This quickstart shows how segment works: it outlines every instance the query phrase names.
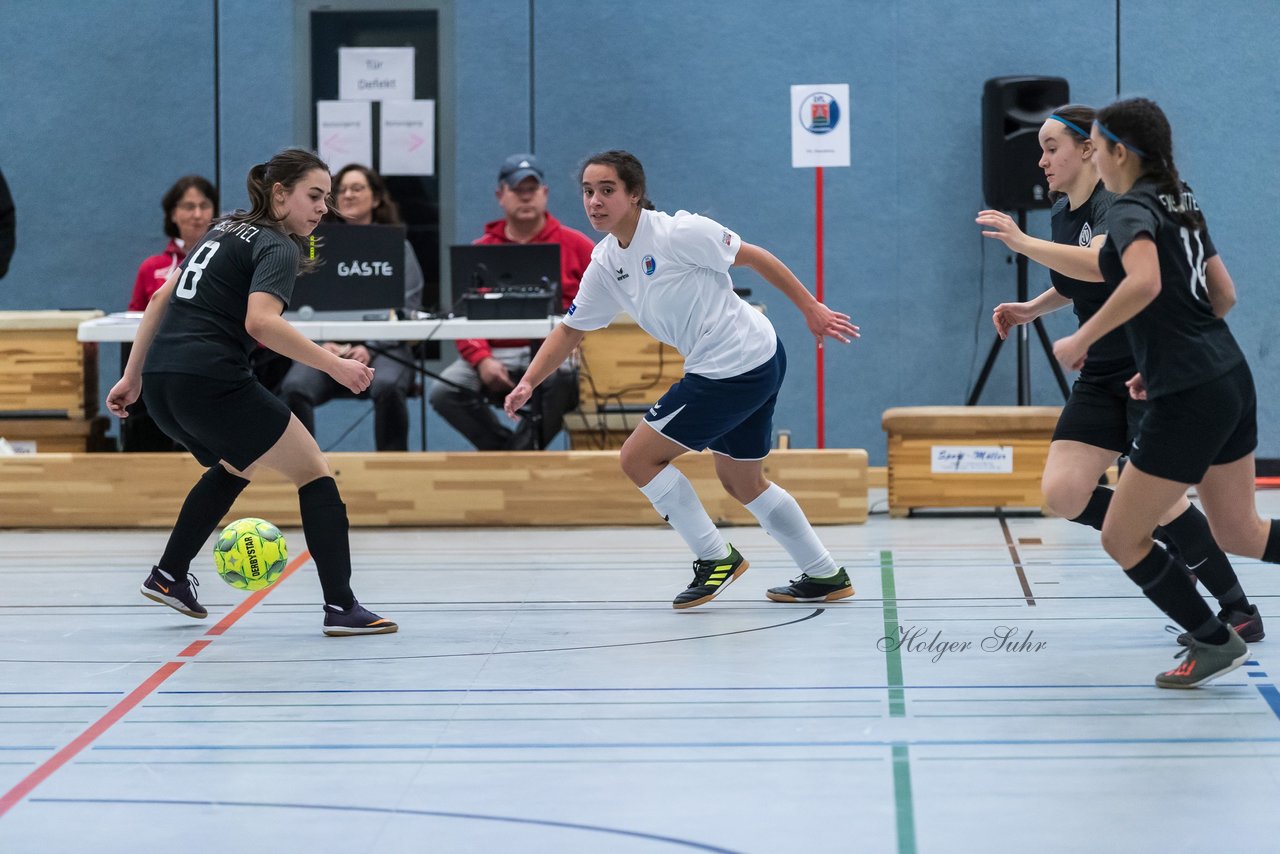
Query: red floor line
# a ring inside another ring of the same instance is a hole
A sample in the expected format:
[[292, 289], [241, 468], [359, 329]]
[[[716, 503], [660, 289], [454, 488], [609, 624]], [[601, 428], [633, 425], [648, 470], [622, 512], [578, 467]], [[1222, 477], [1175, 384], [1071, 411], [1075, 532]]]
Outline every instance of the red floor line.
[[191, 657], [197, 654], [213, 641], [207, 640], [198, 640], [191, 643], [188, 647], [178, 654], [178, 658], [187, 657]]
[[[68, 762], [133, 709], [187, 662], [171, 661], [163, 665], [81, 734], [20, 781], [0, 798], [0, 818], [41, 783]], [[310, 558], [309, 551], [303, 550], [287, 567], [275, 584], [255, 592], [206, 632], [206, 636], [222, 634]], [[211, 641], [194, 641], [180, 656], [194, 656], [204, 649]]]
[[206, 635], [212, 636], [221, 635], [262, 600], [269, 592], [277, 587], [282, 583], [299, 567], [309, 559], [309, 550], [305, 550], [289, 563], [279, 579], [269, 587], [253, 592], [238, 606], [207, 631]]

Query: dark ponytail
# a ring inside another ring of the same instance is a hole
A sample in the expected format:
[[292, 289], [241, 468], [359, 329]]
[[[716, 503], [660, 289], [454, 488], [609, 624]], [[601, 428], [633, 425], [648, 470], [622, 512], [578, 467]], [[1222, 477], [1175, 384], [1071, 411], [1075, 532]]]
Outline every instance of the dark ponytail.
[[1196, 230], [1205, 224], [1194, 195], [1181, 179], [1174, 162], [1171, 127], [1165, 114], [1155, 102], [1145, 98], [1133, 98], [1116, 102], [1098, 111], [1097, 120], [1106, 130], [1119, 139], [1118, 143], [1104, 132], [1109, 150], [1123, 143], [1142, 163], [1141, 176], [1154, 182], [1162, 194], [1172, 201], [1165, 204], [1171, 214], [1185, 226]]
[[[277, 182], [287, 189], [292, 189], [306, 174], [318, 168], [327, 174], [329, 169], [326, 163], [314, 153], [301, 148], [286, 148], [267, 162], [253, 166], [249, 171], [246, 182], [250, 205], [249, 211], [238, 210], [220, 220], [232, 224], [266, 224], [278, 228], [282, 220], [276, 218], [272, 212], [272, 189]], [[310, 250], [312, 245], [308, 238], [289, 233], [289, 237], [300, 249], [299, 273], [312, 272], [320, 262]], [[332, 196], [325, 201], [332, 207]]]
[[643, 167], [638, 159], [628, 152], [620, 150], [610, 150], [590, 156], [582, 164], [579, 171], [579, 184], [587, 167], [593, 165], [612, 166], [628, 193], [639, 195], [638, 207], [645, 210], [656, 210], [653, 204], [647, 197], [647, 183]]

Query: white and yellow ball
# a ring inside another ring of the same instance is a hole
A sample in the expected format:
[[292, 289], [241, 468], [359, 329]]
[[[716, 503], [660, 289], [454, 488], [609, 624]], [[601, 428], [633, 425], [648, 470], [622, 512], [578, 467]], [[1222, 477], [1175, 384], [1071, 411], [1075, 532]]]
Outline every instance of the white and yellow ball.
[[264, 588], [275, 582], [284, 571], [287, 561], [287, 551], [284, 536], [273, 524], [259, 518], [243, 518], [226, 525], [214, 546], [214, 558], [217, 571], [224, 581], [235, 588], [252, 591]]

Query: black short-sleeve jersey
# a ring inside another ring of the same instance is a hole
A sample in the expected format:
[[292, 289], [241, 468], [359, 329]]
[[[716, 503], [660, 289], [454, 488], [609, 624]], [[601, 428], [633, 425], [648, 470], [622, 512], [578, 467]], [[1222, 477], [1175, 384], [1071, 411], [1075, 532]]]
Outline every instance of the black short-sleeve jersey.
[[1187, 208], [1199, 210], [1198, 201], [1185, 184], [1180, 198], [1162, 192], [1154, 182], [1142, 180], [1115, 201], [1110, 211], [1108, 238], [1101, 251], [1099, 263], [1107, 284], [1114, 290], [1126, 276], [1121, 259], [1125, 250], [1144, 235], [1155, 241], [1162, 289], [1154, 301], [1125, 325], [1139, 370], [1144, 376], [1150, 398], [1188, 389], [1222, 376], [1245, 358], [1224, 320], [1215, 316], [1209, 299], [1205, 263], [1217, 253], [1206, 227], [1190, 230], [1176, 216]]
[[298, 271], [299, 251], [297, 245], [278, 229], [266, 224], [250, 224], [225, 221], [217, 223], [184, 259], [177, 284], [163, 320], [148, 352], [144, 372], [171, 372], [235, 380], [252, 375], [249, 358], [256, 344], [244, 327], [249, 293], [256, 291], [272, 294], [288, 306]]
[[[1070, 209], [1066, 196], [1056, 204], [1051, 213], [1051, 236], [1054, 243], [1075, 246], [1088, 246], [1094, 238], [1107, 233], [1108, 212], [1116, 197], [1099, 182], [1088, 199], [1076, 209]], [[1101, 282], [1088, 282], [1072, 278], [1052, 269], [1049, 276], [1056, 291], [1073, 301], [1073, 310], [1081, 326], [1100, 309], [1114, 289]], [[1089, 375], [1109, 375], [1125, 369], [1133, 360], [1129, 342], [1122, 328], [1116, 329], [1104, 336], [1089, 349], [1083, 373]]]

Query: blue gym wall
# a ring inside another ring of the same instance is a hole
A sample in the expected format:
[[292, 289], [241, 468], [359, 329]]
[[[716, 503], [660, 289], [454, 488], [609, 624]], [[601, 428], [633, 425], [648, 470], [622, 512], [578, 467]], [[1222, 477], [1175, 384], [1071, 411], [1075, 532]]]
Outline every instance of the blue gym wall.
[[[1190, 0], [1094, 0], [1048, 7], [1019, 0], [941, 0], [690, 3], [679, 0], [469, 0], [444, 6], [443, 53], [452, 56], [454, 88], [441, 97], [453, 117], [452, 209], [443, 211], [445, 232], [467, 241], [494, 215], [495, 166], [507, 153], [532, 147], [548, 167], [553, 213], [589, 233], [573, 187], [577, 162], [590, 151], [624, 146], [642, 158], [659, 208], [701, 211], [770, 249], [812, 286], [814, 271], [814, 172], [789, 167], [789, 84], [848, 82], [854, 166], [826, 171], [826, 290], [828, 303], [852, 314], [864, 337], [850, 347], [827, 347], [827, 446], [866, 447], [874, 465], [885, 462], [880, 414], [892, 405], [962, 404], [992, 341], [990, 307], [1015, 295], [1015, 270], [1002, 246], [979, 238], [972, 216], [982, 207], [980, 100], [984, 79], [1011, 74], [1061, 75], [1070, 81], [1073, 101], [1101, 104], [1120, 94], [1153, 96], [1170, 112], [1182, 175], [1198, 189], [1220, 251], [1234, 275], [1242, 301], [1230, 321], [1251, 360], [1260, 391], [1261, 455], [1280, 457], [1280, 407], [1265, 290], [1280, 259], [1267, 185], [1280, 121], [1269, 108], [1280, 83], [1270, 44], [1280, 25], [1280, 5], [1269, 0], [1215, 4]], [[216, 147], [213, 97], [215, 4], [210, 0], [145, 0], [92, 4], [62, 0], [0, 0], [0, 162], [18, 204], [19, 250], [0, 288], [0, 309], [77, 307], [123, 310], [139, 260], [163, 247], [158, 197], [183, 172], [221, 173], [224, 208], [244, 204], [244, 172], [280, 147], [309, 141], [294, 115], [306, 88], [293, 1], [222, 0], [217, 4], [219, 95]], [[803, 448], [816, 443], [814, 352], [798, 313], [768, 285], [744, 272], [737, 277], [767, 309], [790, 351], [791, 367], [776, 421]], [[371, 418], [340, 442], [336, 440], [369, 406], [339, 402], [319, 409], [321, 444], [348, 451], [372, 448]], [[1015, 402], [1014, 347], [1006, 343], [981, 402]], [[1045, 355], [1032, 339], [1033, 403], [1060, 403]], [[442, 451], [467, 447], [446, 425], [429, 416], [430, 447]], [[102, 393], [117, 374], [114, 347], [103, 346]], [[1069, 310], [1045, 319], [1052, 338], [1071, 331]], [[1047, 275], [1032, 265], [1031, 295], [1047, 287]], [[1034, 211], [1028, 230], [1046, 235], [1047, 214]], [[380, 8], [379, 2], [347, 1], [333, 9]]]

